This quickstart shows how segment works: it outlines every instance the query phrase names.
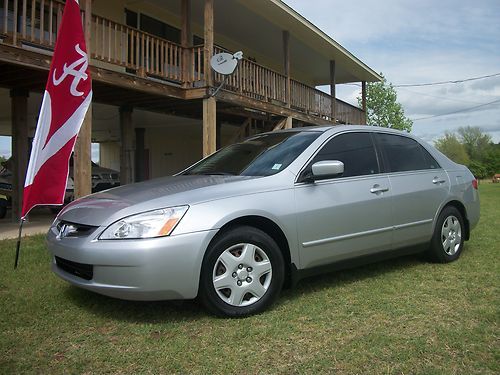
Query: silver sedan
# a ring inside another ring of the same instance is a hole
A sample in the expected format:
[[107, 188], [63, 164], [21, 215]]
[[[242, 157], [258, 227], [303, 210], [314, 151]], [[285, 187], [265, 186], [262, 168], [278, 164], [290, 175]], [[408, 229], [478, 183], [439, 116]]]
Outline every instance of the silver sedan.
[[119, 187], [79, 199], [62, 210], [48, 232], [48, 247], [53, 259], [52, 271], [73, 285], [112, 297], [134, 300], [190, 299], [198, 297], [211, 312], [227, 316], [245, 316], [263, 311], [275, 301], [284, 285], [292, 285], [302, 277], [318, 272], [423, 250], [436, 262], [450, 262], [457, 259], [479, 218], [479, 200], [476, 180], [467, 168], [453, 162], [429, 145], [409, 134], [376, 127], [360, 126], [336, 126], [303, 128], [260, 134], [222, 149], [197, 163], [177, 175]]

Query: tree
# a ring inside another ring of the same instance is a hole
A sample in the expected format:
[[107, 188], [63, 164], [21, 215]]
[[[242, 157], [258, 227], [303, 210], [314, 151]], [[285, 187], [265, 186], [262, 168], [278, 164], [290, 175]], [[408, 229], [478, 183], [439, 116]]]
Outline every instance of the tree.
[[469, 164], [470, 160], [465, 147], [454, 133], [449, 132], [445, 132], [445, 135], [441, 138], [435, 141], [436, 148], [452, 160], [457, 163], [467, 165]]
[[465, 148], [468, 154], [471, 159], [476, 159], [480, 161], [486, 157], [486, 155], [489, 151], [489, 149], [492, 144], [492, 139], [490, 135], [483, 133], [479, 127], [474, 127], [468, 126], [466, 127], [461, 127], [458, 129], [458, 133]]
[[[392, 84], [388, 82], [381, 72], [382, 81], [374, 83], [367, 83], [366, 94], [367, 124], [403, 130], [410, 132], [412, 127], [413, 122], [409, 118], [405, 117], [403, 107], [397, 100], [397, 94]], [[358, 102], [361, 107], [362, 104], [362, 98], [358, 97]]]
[[490, 135], [483, 133], [479, 127], [472, 127], [468, 126], [458, 128], [458, 135], [455, 133], [446, 132], [444, 136], [435, 142], [435, 146], [451, 159], [458, 163], [466, 165], [476, 177], [481, 179], [489, 177], [500, 172], [500, 144], [494, 144]]

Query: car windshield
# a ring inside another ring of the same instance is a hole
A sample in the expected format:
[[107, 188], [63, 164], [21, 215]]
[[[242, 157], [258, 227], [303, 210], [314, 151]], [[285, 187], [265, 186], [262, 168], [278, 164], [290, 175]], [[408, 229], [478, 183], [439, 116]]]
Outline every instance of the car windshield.
[[230, 175], [253, 176], [267, 176], [275, 174], [284, 169], [314, 141], [321, 134], [321, 132], [291, 132], [269, 133], [256, 136], [245, 140], [245, 141], [231, 145], [222, 149], [188, 169], [182, 174], [189, 175]]

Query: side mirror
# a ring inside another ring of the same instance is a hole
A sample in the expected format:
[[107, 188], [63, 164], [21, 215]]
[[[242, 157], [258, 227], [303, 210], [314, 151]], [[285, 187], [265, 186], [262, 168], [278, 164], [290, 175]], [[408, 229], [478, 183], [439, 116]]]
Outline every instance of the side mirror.
[[344, 163], [340, 161], [336, 160], [326, 160], [317, 162], [312, 165], [312, 176], [313, 180], [317, 180], [335, 177], [344, 173]]

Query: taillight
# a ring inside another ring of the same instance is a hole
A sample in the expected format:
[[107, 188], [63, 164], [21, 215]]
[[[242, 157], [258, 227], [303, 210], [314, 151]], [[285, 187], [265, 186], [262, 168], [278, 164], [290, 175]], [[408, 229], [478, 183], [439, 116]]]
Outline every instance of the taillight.
[[478, 188], [478, 181], [477, 179], [473, 179], [472, 182], [472, 184], [473, 188], [477, 190]]

